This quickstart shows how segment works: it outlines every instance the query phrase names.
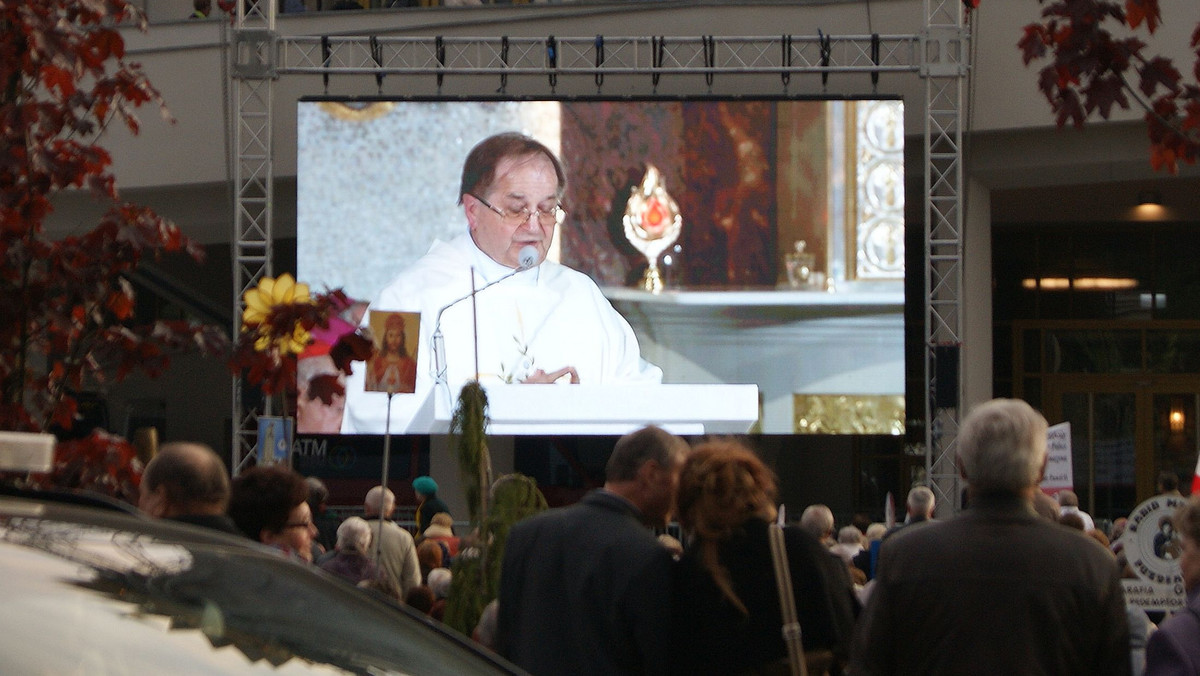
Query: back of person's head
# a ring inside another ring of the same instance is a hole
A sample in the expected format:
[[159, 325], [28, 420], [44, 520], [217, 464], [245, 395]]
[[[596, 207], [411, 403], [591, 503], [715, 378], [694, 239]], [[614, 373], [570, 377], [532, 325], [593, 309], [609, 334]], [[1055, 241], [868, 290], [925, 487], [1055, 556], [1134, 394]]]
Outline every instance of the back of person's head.
[[684, 440], [658, 427], [648, 426], [619, 438], [606, 465], [606, 482], [620, 482], [634, 480], [641, 466], [648, 462], [653, 461], [664, 467], [670, 467], [677, 457], [687, 452], [688, 446]]
[[958, 435], [958, 461], [960, 470], [974, 492], [981, 493], [1018, 493], [1038, 484], [1046, 458], [1046, 419], [1024, 401], [1013, 399], [995, 399], [975, 407], [964, 419]]
[[504, 132], [485, 139], [472, 148], [464, 162], [458, 203], [462, 204], [462, 195], [469, 194], [484, 197], [496, 179], [495, 171], [499, 163], [506, 158], [520, 158], [538, 154], [543, 155], [552, 162], [557, 177], [558, 187], [557, 193], [560, 198], [565, 192], [567, 182], [566, 171], [560, 159], [545, 145], [533, 138], [518, 132]]
[[925, 486], [917, 486], [911, 489], [907, 497], [906, 504], [907, 509], [910, 514], [926, 517], [932, 516], [935, 506], [935, 496], [931, 489]]
[[453, 537], [454, 534], [453, 529], [453, 518], [448, 512], [439, 512], [431, 518], [430, 526], [426, 529], [424, 533], [426, 537]]
[[219, 514], [225, 512], [230, 494], [230, 480], [224, 463], [211, 448], [204, 444], [187, 442], [172, 442], [163, 445], [155, 456], [145, 467], [142, 477], [144, 488], [150, 491], [162, 490], [169, 505], [168, 515], [193, 514]]
[[852, 516], [851, 524], [860, 530], [865, 535], [872, 522], [869, 515], [859, 511]]
[[1178, 475], [1171, 471], [1163, 471], [1158, 475], [1157, 484], [1159, 493], [1177, 492], [1179, 488], [1179, 480]]
[[435, 495], [438, 489], [438, 485], [432, 477], [426, 476], [420, 476], [413, 480], [412, 485], [414, 492], [420, 495], [430, 496]]
[[306, 501], [308, 496], [308, 487], [302, 476], [290, 469], [279, 465], [254, 466], [241, 473], [232, 483], [228, 514], [242, 532], [254, 540], [261, 540], [262, 531], [266, 530], [275, 533], [282, 532], [287, 524], [292, 509]]
[[825, 539], [832, 534], [834, 527], [834, 518], [831, 510], [824, 504], [813, 504], [805, 508], [801, 515], [800, 526], [806, 531], [818, 539]]
[[1062, 490], [1055, 495], [1057, 501], [1060, 506], [1069, 507], [1079, 507], [1079, 500], [1077, 494], [1070, 490]]
[[443, 567], [432, 568], [427, 576], [427, 584], [434, 595], [435, 599], [444, 599], [448, 597], [451, 585], [453, 575], [450, 569]]
[[1110, 548], [1111, 542], [1109, 538], [1100, 529], [1095, 528], [1085, 531], [1085, 534], [1095, 540], [1105, 548], [1105, 550], [1111, 552]]
[[755, 453], [736, 441], [705, 441], [695, 447], [684, 462], [680, 475], [677, 502], [679, 520], [684, 528], [702, 538], [726, 539], [737, 528], [754, 516], [768, 521], [775, 518], [776, 481], [772, 473]]
[[1059, 516], [1058, 521], [1061, 524], [1065, 526], [1082, 532], [1086, 530], [1085, 524], [1081, 516], [1077, 513], [1067, 513]]
[[320, 478], [313, 476], [304, 478], [309, 491], [309, 495], [307, 500], [313, 515], [317, 515], [328, 500], [329, 493], [328, 489], [324, 483]]
[[864, 534], [856, 527], [852, 525], [841, 527], [838, 532], [838, 543], [843, 544], [856, 545], [861, 546], [863, 543]]
[[414, 587], [407, 592], [404, 599], [405, 604], [422, 613], [428, 615], [432, 609], [435, 600], [434, 595], [428, 586], [422, 584]]
[[[1034, 494], [1033, 506], [1038, 515], [1048, 520], [1056, 522], [1059, 520], [1060, 512], [1059, 506], [1054, 498], [1041, 491], [1039, 491]], [[1080, 520], [1082, 524], [1082, 518]]]
[[441, 567], [443, 563], [443, 554], [442, 545], [435, 540], [423, 539], [416, 547], [416, 553], [420, 567], [424, 570], [430, 570]]
[[367, 493], [364, 498], [364, 509], [367, 514], [372, 516], [377, 515], [381, 515], [385, 517], [390, 516], [395, 504], [395, 497], [394, 492], [389, 489], [382, 486], [374, 486]]
[[878, 522], [873, 522], [868, 527], [866, 533], [866, 537], [869, 542], [879, 540], [881, 540], [888, 530], [886, 524]]
[[1111, 540], [1114, 542], [1120, 539], [1123, 535], [1126, 529], [1129, 520], [1125, 517], [1119, 517], [1113, 521], [1111, 532]]
[[370, 525], [362, 517], [352, 516], [344, 520], [337, 529], [337, 549], [351, 551], [363, 554], [368, 554], [372, 536]]
[[773, 474], [755, 453], [734, 440], [704, 441], [695, 447], [684, 462], [680, 475], [677, 501], [679, 520], [684, 529], [697, 538], [701, 562], [711, 575], [724, 597], [744, 614], [749, 611], [733, 589], [729, 570], [719, 561], [718, 546], [751, 518], [769, 521], [775, 518], [776, 483]]
[[1200, 544], [1200, 497], [1193, 495], [1175, 510], [1172, 517], [1172, 523], [1176, 532], [1181, 536], [1189, 539], [1195, 544]]

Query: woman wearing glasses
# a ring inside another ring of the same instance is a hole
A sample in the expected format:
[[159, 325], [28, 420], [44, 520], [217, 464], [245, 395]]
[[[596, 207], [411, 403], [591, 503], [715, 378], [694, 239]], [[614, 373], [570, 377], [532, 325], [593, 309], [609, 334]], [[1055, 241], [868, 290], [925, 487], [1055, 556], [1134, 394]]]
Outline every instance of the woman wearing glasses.
[[302, 476], [290, 469], [278, 465], [254, 466], [242, 473], [232, 482], [228, 514], [242, 532], [252, 539], [277, 548], [286, 554], [311, 563], [313, 559], [313, 539], [317, 532], [307, 500], [308, 488]]

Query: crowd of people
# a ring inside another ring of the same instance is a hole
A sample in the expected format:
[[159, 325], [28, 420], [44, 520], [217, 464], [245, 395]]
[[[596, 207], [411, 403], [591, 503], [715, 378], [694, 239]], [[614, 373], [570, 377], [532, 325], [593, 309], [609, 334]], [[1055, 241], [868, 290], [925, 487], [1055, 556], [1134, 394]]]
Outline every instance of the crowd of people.
[[327, 510], [328, 489], [318, 477], [304, 477], [284, 465], [253, 466], [230, 481], [225, 464], [210, 447], [196, 443], [177, 442], [165, 444], [146, 465], [140, 487], [139, 508], [149, 515], [241, 535], [271, 547], [283, 555], [320, 568], [357, 585], [394, 598], [439, 619], [450, 586], [452, 557], [458, 552], [459, 540], [453, 533], [453, 521], [444, 503], [436, 497], [437, 483], [429, 476], [418, 477], [413, 483], [422, 505], [424, 519], [412, 533], [390, 519], [395, 509], [395, 492], [381, 486], [372, 487], [363, 498], [362, 515], [337, 520]]
[[[967, 509], [952, 519], [935, 519], [935, 494], [923, 485], [909, 491], [903, 521], [892, 527], [858, 521], [838, 529], [827, 505], [809, 505], [795, 524], [781, 524], [776, 477], [753, 450], [737, 440], [708, 439], [692, 444], [655, 426], [619, 438], [607, 463], [605, 484], [571, 506], [544, 511], [513, 526], [504, 545], [498, 598], [488, 606], [473, 637], [532, 674], [794, 674], [801, 661], [807, 674], [955, 673], [1072, 674], [1197, 674], [1200, 667], [1200, 497], [1184, 501], [1172, 521], [1188, 604], [1155, 625], [1141, 609], [1127, 605], [1121, 583], [1124, 564], [1116, 533], [1105, 533], [1080, 509], [1074, 493], [1048, 498], [1038, 489], [1046, 458], [1044, 417], [1020, 400], [995, 400], [976, 407], [964, 420], [958, 440], [958, 466], [968, 486]], [[322, 482], [277, 465], [250, 468], [230, 482], [220, 458], [201, 444], [165, 444], [145, 469], [139, 506], [148, 514], [241, 534], [440, 619], [451, 593], [451, 561], [472, 543], [459, 535], [431, 476], [413, 481], [420, 504], [414, 533], [391, 521], [396, 495], [376, 486], [364, 496], [362, 515], [328, 523]], [[683, 531], [683, 542], [655, 535], [674, 516]], [[797, 652], [789, 654], [787, 637], [794, 636]]]

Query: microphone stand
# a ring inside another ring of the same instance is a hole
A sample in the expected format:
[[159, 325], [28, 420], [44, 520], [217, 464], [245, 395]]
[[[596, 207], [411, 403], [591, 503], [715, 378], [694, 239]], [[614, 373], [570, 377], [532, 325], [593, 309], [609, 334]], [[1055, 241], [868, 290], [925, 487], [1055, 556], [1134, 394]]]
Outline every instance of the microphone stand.
[[[435, 318], [435, 328], [431, 338], [431, 346], [433, 353], [434, 384], [436, 389], [440, 386], [445, 386], [448, 394], [448, 382], [444, 338], [441, 328], [441, 318], [445, 311], [463, 301], [469, 299], [474, 303], [477, 294], [519, 273], [535, 267], [537, 263], [537, 251], [533, 246], [527, 245], [521, 249], [518, 255], [519, 264], [517, 268], [480, 288], [475, 290], [474, 266], [470, 268], [472, 292], [456, 299], [440, 308]], [[477, 321], [477, 312], [473, 306], [473, 318], [475, 325], [475, 366], [476, 380], [479, 376]]]

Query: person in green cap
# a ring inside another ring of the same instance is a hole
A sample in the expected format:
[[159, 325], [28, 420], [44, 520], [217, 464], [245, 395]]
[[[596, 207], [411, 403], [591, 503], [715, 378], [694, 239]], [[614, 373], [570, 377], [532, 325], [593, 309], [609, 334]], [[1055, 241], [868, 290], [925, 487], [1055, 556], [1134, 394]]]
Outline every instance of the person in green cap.
[[438, 485], [430, 476], [420, 476], [413, 480], [412, 485], [418, 500], [418, 506], [414, 517], [417, 523], [417, 537], [421, 536], [430, 525], [435, 514], [442, 513], [450, 513], [447, 504], [437, 496]]

